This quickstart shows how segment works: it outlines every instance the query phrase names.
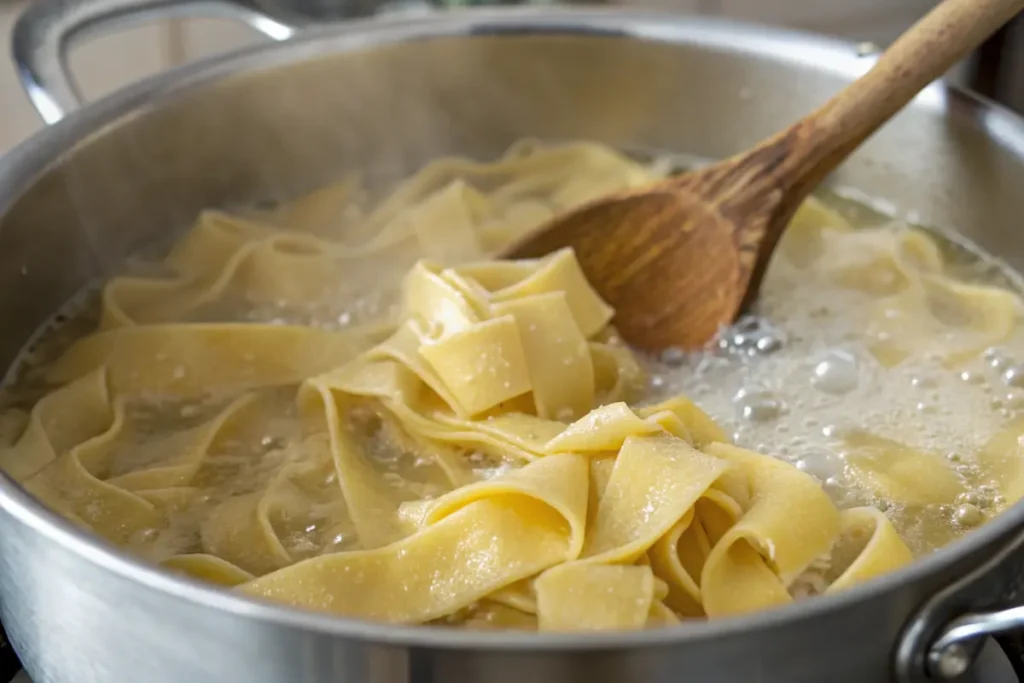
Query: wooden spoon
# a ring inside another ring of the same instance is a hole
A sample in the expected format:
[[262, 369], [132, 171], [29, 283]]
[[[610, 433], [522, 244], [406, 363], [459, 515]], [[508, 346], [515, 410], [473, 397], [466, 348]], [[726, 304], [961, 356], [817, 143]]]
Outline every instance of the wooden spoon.
[[748, 151], [708, 167], [660, 182], [647, 188], [606, 197], [559, 216], [501, 254], [510, 258], [538, 257], [571, 245], [589, 280], [604, 299], [616, 309], [615, 326], [630, 344], [651, 351], [673, 346], [687, 349], [700, 348], [756, 298], [768, 261], [795, 210], [816, 185], [868, 137], [927, 86], [1024, 8], [1024, 0], [945, 0], [888, 48], [871, 70], [810, 115]]

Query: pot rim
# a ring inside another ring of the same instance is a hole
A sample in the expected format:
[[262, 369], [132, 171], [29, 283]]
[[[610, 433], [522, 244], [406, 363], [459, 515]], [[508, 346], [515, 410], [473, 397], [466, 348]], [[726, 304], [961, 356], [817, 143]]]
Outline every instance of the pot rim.
[[[853, 80], [870, 66], [872, 59], [855, 42], [723, 19], [647, 10], [518, 7], [495, 9], [466, 9], [424, 17], [370, 18], [309, 29], [282, 43], [262, 44], [163, 72], [108, 95], [34, 135], [0, 159], [0, 217], [40, 177], [74, 147], [105, 128], [216, 81], [253, 71], [277, 68], [331, 54], [355, 52], [376, 46], [423, 40], [501, 34], [558, 33], [707, 46], [721, 50], [766, 55], [784, 62], [813, 62], [816, 67]], [[576, 634], [466, 631], [440, 627], [391, 625], [324, 614], [239, 595], [144, 562], [76, 526], [43, 506], [13, 481], [0, 472], [0, 508], [41, 535], [99, 567], [176, 598], [238, 616], [337, 637], [403, 646], [463, 650], [558, 652], [660, 647], [716, 640], [821, 617], [947, 570], [961, 559], [1009, 536], [1024, 523], [1024, 500], [984, 526], [901, 569], [852, 588], [752, 614], [683, 624], [649, 631]], [[911, 107], [928, 107], [974, 119], [990, 138], [1024, 158], [1024, 120], [1001, 106], [951, 85], [932, 85]]]

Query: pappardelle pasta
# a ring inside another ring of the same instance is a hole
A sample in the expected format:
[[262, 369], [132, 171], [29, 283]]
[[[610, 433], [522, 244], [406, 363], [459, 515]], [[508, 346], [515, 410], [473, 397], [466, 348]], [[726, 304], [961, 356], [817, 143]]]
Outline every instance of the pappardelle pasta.
[[[593, 144], [543, 145], [528, 140], [491, 164], [448, 159], [432, 163], [369, 210], [370, 201], [353, 178], [268, 213], [206, 213], [164, 260], [165, 274], [116, 277], [103, 288], [97, 329], [50, 361], [17, 375], [10, 386], [46, 387], [28, 410], [9, 409], [0, 468], [72, 522], [161, 565], [243, 594], [348, 617], [400, 623], [565, 631], [638, 629], [751, 612], [867, 581], [974, 526], [1020, 496], [1019, 425], [993, 418], [992, 439], [958, 462], [894, 439], [866, 424], [825, 435], [841, 444], [841, 469], [822, 473], [819, 460], [747, 442], [765, 425], [797, 411], [767, 390], [744, 389], [727, 399], [739, 418], [713, 420], [698, 404], [714, 386], [672, 396], [671, 368], [691, 383], [751, 370], [786, 341], [739, 327], [701, 358], [640, 359], [616, 337], [612, 311], [589, 286], [570, 249], [537, 260], [493, 261], [487, 256], [554, 214], [604, 193], [648, 182], [667, 171]], [[1018, 298], [1007, 289], [955, 280], [933, 238], [905, 227], [853, 231], [839, 213], [812, 199], [795, 218], [773, 281], [797, 286], [812, 267], [853, 297], [847, 311], [858, 320], [873, 372], [888, 373], [924, 361], [954, 374], [1017, 331]], [[860, 377], [834, 355], [816, 365], [817, 390], [838, 411]]]

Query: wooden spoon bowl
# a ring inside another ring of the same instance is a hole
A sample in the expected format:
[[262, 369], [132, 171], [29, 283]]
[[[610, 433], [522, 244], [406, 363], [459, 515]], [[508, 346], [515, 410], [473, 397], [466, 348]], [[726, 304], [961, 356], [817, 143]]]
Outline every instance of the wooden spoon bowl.
[[501, 255], [510, 258], [539, 257], [564, 247], [572, 247], [588, 279], [603, 298], [616, 309], [615, 325], [629, 344], [652, 351], [669, 347], [700, 348], [754, 302], [772, 253], [797, 208], [810, 192], [865, 140], [927, 86], [1024, 8], [1024, 0], [945, 0], [887, 49], [870, 71], [810, 115], [744, 153], [718, 163], [644, 188], [602, 198], [553, 219]]

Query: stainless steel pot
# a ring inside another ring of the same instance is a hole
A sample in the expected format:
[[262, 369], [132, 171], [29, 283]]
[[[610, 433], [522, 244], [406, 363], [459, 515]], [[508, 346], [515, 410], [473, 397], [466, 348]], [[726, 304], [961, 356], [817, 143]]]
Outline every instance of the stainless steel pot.
[[[184, 228], [203, 207], [293, 195], [350, 169], [369, 169], [393, 178], [440, 154], [496, 155], [519, 136], [597, 139], [616, 146], [672, 149], [715, 158], [737, 151], [816, 105], [866, 68], [871, 60], [848, 43], [716, 21], [626, 11], [538, 10], [454, 13], [413, 20], [374, 20], [322, 29], [158, 76], [65, 117], [78, 101], [60, 66], [68, 39], [116, 19], [191, 10], [237, 17], [280, 39], [292, 34], [291, 27], [248, 6], [201, 0], [40, 0], [15, 30], [15, 53], [30, 95], [50, 126], [0, 161], [0, 363], [7, 365], [44, 320], [83, 285], [111, 272], [129, 252]], [[597, 683], [693, 681], [849, 683], [953, 678], [969, 665], [987, 634], [1024, 629], [1023, 608], [1005, 608], [1018, 591], [1024, 565], [1024, 506], [1017, 507], [967, 538], [899, 572], [849, 591], [760, 614], [651, 632], [589, 636], [473, 633], [352, 622], [247, 600], [166, 574], [120, 554], [47, 512], [8, 479], [0, 477], [0, 611], [13, 643], [37, 683], [328, 682], [362, 683], [487, 681], [491, 683]], [[843, 167], [833, 182], [858, 188], [927, 224], [956, 230], [1024, 270], [1024, 242], [1018, 237], [1024, 201], [1024, 122], [969, 95], [935, 85]]]

